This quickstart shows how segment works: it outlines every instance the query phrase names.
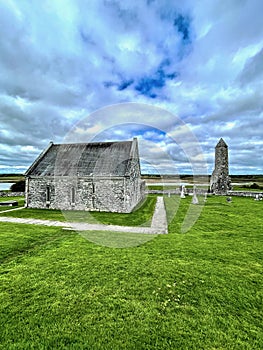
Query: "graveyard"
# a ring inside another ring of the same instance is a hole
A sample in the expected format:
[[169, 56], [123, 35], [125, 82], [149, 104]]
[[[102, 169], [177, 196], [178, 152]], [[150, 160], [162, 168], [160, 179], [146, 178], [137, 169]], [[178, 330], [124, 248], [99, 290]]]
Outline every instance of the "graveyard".
[[[60, 204], [50, 208], [50, 180], [40, 179], [36, 175], [36, 181], [43, 182], [41, 205], [28, 206], [28, 197], [33, 204], [36, 191], [23, 193], [4, 192], [0, 198], [0, 247], [1, 273], [0, 299], [1, 349], [203, 349], [260, 349], [263, 345], [263, 338], [261, 330], [263, 285], [262, 268], [262, 231], [263, 227], [262, 206], [262, 176], [230, 178], [228, 167], [228, 149], [224, 140], [220, 139], [215, 149], [215, 167], [211, 177], [189, 177], [178, 179], [172, 176], [164, 177], [149, 176], [145, 178], [147, 185], [145, 195], [141, 196], [133, 210], [122, 210], [120, 205], [115, 212], [106, 211], [101, 202], [101, 210], [75, 210], [75, 193], [65, 208]], [[63, 195], [67, 197], [68, 187]], [[46, 186], [49, 192], [46, 197]]]
[[[198, 196], [199, 204], [193, 205], [191, 196], [163, 195], [169, 222], [169, 233], [144, 242], [143, 235], [109, 232], [90, 232], [86, 238], [72, 230], [64, 230], [59, 227], [48, 227], [0, 222], [1, 272], [0, 299], [1, 349], [162, 349], [261, 349], [263, 344], [262, 327], [262, 231], [263, 227], [262, 208], [263, 202], [253, 198], [233, 197], [231, 202], [226, 201], [226, 196], [208, 196], [196, 223], [185, 233], [181, 232], [182, 223], [190, 207], [197, 208], [204, 202], [204, 196]], [[131, 214], [93, 212], [94, 218], [105, 223], [124, 225], [141, 225], [151, 218], [157, 195], [149, 195], [147, 201]], [[24, 217], [66, 220], [60, 211], [29, 208], [2, 213], [0, 216]], [[96, 237], [104, 237], [105, 246], [96, 242]], [[122, 241], [126, 244], [121, 248], [116, 248], [115, 243]], [[19, 206], [23, 207], [23, 198], [18, 197]], [[0, 206], [0, 211], [7, 209]], [[173, 207], [178, 208], [174, 214]]]

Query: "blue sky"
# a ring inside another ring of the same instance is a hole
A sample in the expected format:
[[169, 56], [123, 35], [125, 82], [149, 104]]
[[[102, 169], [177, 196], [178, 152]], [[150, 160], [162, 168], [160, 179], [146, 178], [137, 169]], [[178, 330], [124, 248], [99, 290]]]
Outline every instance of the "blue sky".
[[1, 52], [0, 59], [0, 172], [24, 172], [51, 140], [57, 143], [72, 139], [76, 141], [105, 140], [123, 140], [137, 136], [145, 170], [154, 169], [158, 172], [182, 174], [191, 172], [193, 168], [200, 172], [207, 163], [207, 172], [211, 173], [214, 161], [214, 147], [222, 136], [229, 146], [230, 174], [263, 173], [262, 151], [263, 145], [263, 28], [262, 24], [263, 2], [259, 0], [177, 0], [88, 0], [0, 0], [0, 48]]

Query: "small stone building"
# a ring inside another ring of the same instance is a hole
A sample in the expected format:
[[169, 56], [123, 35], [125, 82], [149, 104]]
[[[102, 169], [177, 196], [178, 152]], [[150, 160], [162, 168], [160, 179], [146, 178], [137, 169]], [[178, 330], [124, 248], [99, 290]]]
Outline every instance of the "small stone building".
[[144, 183], [141, 179], [140, 172], [140, 165], [137, 139], [134, 137], [133, 141], [113, 142], [108, 142], [64, 144], [54, 144], [51, 142], [46, 150], [44, 150], [26, 172], [26, 207], [35, 208], [47, 208], [67, 210], [109, 211], [114, 212], [127, 213], [132, 211], [144, 197]]
[[224, 140], [221, 138], [215, 148], [215, 167], [211, 177], [210, 184], [210, 190], [212, 193], [219, 194], [227, 194], [228, 190], [231, 190], [232, 186], [231, 185], [231, 180], [229, 175], [228, 154], [228, 147]]

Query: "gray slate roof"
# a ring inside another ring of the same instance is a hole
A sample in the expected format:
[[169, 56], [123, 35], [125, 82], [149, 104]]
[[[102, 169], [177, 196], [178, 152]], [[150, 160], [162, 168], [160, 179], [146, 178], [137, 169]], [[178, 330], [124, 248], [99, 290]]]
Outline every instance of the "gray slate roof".
[[26, 173], [26, 176], [80, 176], [124, 176], [127, 174], [131, 158], [133, 142], [135, 142], [137, 147], [137, 141], [135, 138], [133, 141], [113, 142], [104, 142], [81, 144], [55, 144], [51, 143], [48, 149], [41, 154], [31, 166]]

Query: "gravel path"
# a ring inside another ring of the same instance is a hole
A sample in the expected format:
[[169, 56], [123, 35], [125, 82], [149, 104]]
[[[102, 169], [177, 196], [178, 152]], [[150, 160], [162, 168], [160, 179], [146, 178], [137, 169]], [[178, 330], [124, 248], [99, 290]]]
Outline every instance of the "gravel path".
[[95, 230], [104, 231], [109, 231], [128, 232], [150, 234], [164, 234], [168, 233], [166, 214], [163, 198], [161, 195], [157, 199], [155, 210], [152, 218], [151, 227], [133, 226], [106, 225], [100, 224], [93, 224], [74, 222], [65, 222], [48, 220], [32, 219], [21, 218], [9, 217], [0, 216], [0, 222], [5, 222], [25, 224], [29, 224], [49, 226], [53, 226], [62, 227], [66, 229], [71, 229], [79, 231], [97, 231]]

